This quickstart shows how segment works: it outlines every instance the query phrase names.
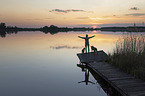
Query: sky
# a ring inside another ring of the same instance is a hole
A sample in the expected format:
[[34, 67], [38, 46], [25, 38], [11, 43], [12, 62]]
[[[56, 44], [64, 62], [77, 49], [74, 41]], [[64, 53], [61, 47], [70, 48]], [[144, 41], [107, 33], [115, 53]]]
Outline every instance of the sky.
[[0, 0], [0, 22], [4, 22], [8, 26], [29, 27], [40, 27], [53, 25], [60, 26], [68, 26], [66, 27], [80, 26], [84, 27], [89, 26], [127, 26], [132, 25], [135, 23], [139, 25], [144, 25], [145, 19], [145, 8], [144, 3], [145, 5], [145, 0]]

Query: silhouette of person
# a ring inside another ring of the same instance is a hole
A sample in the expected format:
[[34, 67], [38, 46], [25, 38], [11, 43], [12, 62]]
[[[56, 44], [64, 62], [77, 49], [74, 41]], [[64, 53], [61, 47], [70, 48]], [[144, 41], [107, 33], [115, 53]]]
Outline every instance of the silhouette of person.
[[89, 84], [87, 83], [96, 84], [92, 82], [90, 81], [89, 80], [89, 70], [87, 70], [89, 69], [85, 70], [85, 80], [83, 81], [77, 82], [80, 83], [86, 83], [87, 86]]
[[[85, 49], [86, 49], [86, 53], [87, 53], [87, 49], [88, 49], [88, 52], [89, 52], [89, 39], [95, 37], [95, 35], [94, 36], [88, 37], [88, 34], [86, 34], [86, 37], [81, 37], [81, 36], [78, 36], [79, 38], [85, 39]], [[88, 48], [87, 48], [88, 47]]]

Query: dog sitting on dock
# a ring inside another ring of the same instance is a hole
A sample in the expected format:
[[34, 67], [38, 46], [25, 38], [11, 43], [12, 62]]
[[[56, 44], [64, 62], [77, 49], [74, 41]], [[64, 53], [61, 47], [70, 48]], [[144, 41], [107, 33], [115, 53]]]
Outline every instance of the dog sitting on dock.
[[82, 51], [83, 54], [85, 52], [85, 48], [83, 48]]
[[97, 48], [93, 46], [91, 46], [91, 50], [94, 52], [97, 52]]

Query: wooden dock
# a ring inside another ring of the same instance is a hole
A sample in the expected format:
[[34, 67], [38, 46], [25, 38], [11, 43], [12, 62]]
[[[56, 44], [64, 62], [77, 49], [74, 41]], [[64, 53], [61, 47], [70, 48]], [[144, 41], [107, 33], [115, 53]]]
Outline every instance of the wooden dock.
[[[100, 76], [106, 81], [114, 88], [123, 96], [145, 96], [145, 82], [139, 79], [137, 79], [134, 77], [126, 73], [125, 73], [118, 68], [115, 67], [110, 64], [109, 64], [105, 62], [102, 62], [107, 59], [107, 57], [105, 54], [105, 52], [101, 51], [99, 52], [101, 53], [97, 52], [100, 54], [94, 53], [87, 53], [89, 54], [85, 53], [77, 54], [79, 59], [80, 59], [81, 63], [83, 63], [87, 64], [89, 68], [91, 68], [94, 72]], [[106, 56], [106, 57], [102, 58], [101, 56]], [[93, 57], [99, 58], [98, 60]], [[87, 57], [88, 56], [90, 57]], [[101, 58], [103, 59], [100, 59]]]

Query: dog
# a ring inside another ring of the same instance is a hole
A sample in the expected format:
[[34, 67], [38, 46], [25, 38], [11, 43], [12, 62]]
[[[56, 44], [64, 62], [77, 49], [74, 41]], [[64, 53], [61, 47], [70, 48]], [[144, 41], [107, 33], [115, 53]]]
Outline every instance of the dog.
[[85, 48], [83, 48], [82, 51], [83, 54], [85, 52]]
[[97, 48], [93, 46], [91, 46], [91, 50], [94, 52], [97, 52]]

